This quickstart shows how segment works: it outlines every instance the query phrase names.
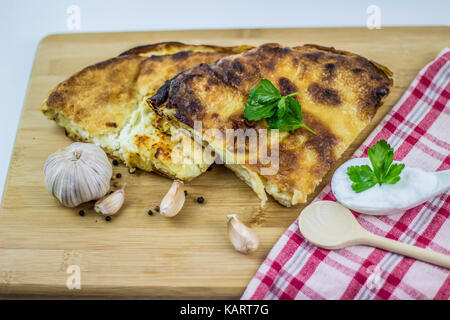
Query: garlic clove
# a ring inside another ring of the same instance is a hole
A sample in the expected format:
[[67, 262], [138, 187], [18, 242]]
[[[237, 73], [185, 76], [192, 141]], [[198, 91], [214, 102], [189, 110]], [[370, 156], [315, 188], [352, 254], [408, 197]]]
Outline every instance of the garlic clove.
[[228, 223], [228, 232], [229, 238], [236, 250], [242, 253], [247, 254], [254, 251], [258, 248], [259, 244], [259, 239], [255, 232], [240, 222], [235, 214], [227, 215]]
[[125, 190], [124, 192], [125, 184], [121, 189], [117, 190], [110, 194], [97, 201], [94, 206], [94, 210], [99, 213], [106, 215], [113, 215], [119, 211], [123, 204], [125, 199]]
[[182, 208], [184, 204], [185, 200], [185, 194], [183, 189], [184, 183], [178, 180], [174, 180], [171, 187], [167, 193], [162, 200], [160, 206], [160, 214], [161, 214], [167, 217], [172, 217], [178, 214]]
[[44, 166], [45, 182], [48, 191], [61, 202], [64, 206], [71, 207], [75, 207], [82, 203], [101, 198], [107, 193], [110, 187], [110, 179], [112, 175], [112, 166], [105, 152], [99, 147], [93, 144], [76, 142], [64, 148], [60, 149], [56, 152], [48, 157]]

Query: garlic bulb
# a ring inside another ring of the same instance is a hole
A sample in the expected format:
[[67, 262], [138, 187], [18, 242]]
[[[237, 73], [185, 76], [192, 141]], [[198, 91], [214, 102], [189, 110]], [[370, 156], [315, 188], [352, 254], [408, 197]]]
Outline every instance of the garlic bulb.
[[107, 195], [96, 202], [94, 206], [94, 210], [99, 213], [106, 215], [112, 215], [118, 212], [122, 206], [124, 202], [125, 198], [125, 190], [124, 192], [125, 185], [120, 189], [115, 191], [108, 195]]
[[94, 144], [75, 142], [69, 146], [61, 149], [48, 157], [44, 165], [45, 183], [49, 192], [61, 202], [64, 206], [71, 207], [75, 207], [82, 203], [101, 198], [107, 193], [110, 187], [110, 181], [112, 174], [112, 166], [103, 150]]
[[185, 194], [183, 188], [183, 182], [178, 180], [174, 180], [172, 185], [168, 192], [163, 199], [160, 205], [160, 214], [161, 214], [167, 217], [172, 217], [178, 214], [178, 213], [182, 208], [184, 204], [185, 200]]
[[259, 239], [256, 233], [239, 221], [235, 214], [227, 215], [228, 223], [228, 232], [229, 238], [236, 250], [242, 253], [246, 254], [254, 251], [258, 248], [259, 244]]

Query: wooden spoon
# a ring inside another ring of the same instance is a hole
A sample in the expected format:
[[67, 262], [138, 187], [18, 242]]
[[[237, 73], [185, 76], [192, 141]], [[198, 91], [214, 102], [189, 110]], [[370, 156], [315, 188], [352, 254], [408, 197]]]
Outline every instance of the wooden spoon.
[[375, 235], [362, 228], [353, 215], [348, 209], [336, 202], [328, 201], [317, 201], [304, 208], [300, 215], [298, 220], [300, 231], [306, 239], [315, 245], [327, 249], [338, 249], [354, 245], [365, 245], [372, 246], [427, 262], [447, 268], [450, 268], [450, 256], [403, 243]]

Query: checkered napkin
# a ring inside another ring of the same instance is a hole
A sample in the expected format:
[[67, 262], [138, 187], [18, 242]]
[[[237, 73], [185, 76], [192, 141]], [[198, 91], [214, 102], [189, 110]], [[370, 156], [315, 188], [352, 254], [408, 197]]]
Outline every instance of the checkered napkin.
[[[365, 246], [357, 246], [331, 251], [318, 248], [307, 241], [301, 234], [296, 220], [285, 232], [272, 249], [243, 294], [242, 299], [450, 299], [450, 271], [439, 267], [399, 255]], [[440, 53], [436, 59], [425, 67], [417, 76], [401, 99], [355, 153], [353, 157], [367, 157], [367, 149], [380, 139], [386, 139], [395, 151], [395, 159], [403, 162], [408, 166], [421, 168], [430, 171], [450, 170], [450, 49], [447, 48]], [[383, 216], [372, 216], [355, 214], [360, 224], [366, 229], [378, 235], [420, 247], [450, 255], [450, 192], [448, 191], [431, 200], [402, 214]], [[316, 199], [336, 201], [328, 184]]]

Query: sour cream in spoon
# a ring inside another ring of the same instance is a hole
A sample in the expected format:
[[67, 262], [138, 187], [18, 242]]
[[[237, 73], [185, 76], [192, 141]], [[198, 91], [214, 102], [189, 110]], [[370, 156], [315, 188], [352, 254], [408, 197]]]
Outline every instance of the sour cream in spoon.
[[[341, 165], [334, 173], [331, 183], [331, 187], [334, 194], [339, 203], [357, 212], [374, 215], [386, 215], [399, 213], [416, 206], [434, 197], [450, 188], [450, 170], [435, 172], [427, 172], [419, 168], [405, 167], [400, 174], [400, 180], [394, 184], [388, 184], [376, 185], [367, 190], [357, 193], [351, 188], [352, 182], [347, 174], [348, 167], [353, 166], [368, 165], [372, 168], [369, 158], [356, 158], [348, 161]], [[395, 161], [392, 163], [399, 163]]]

